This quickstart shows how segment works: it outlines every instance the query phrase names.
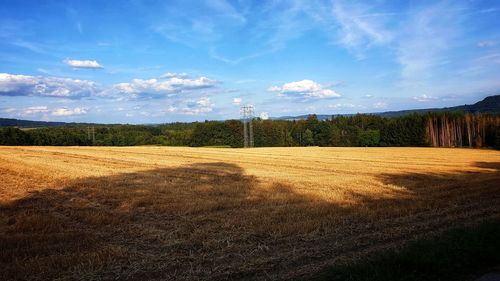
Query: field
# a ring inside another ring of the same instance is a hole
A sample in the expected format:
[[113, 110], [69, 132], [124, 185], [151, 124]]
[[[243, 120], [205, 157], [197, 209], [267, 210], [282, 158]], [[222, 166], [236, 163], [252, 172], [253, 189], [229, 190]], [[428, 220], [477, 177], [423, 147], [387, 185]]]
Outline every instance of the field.
[[424, 148], [268, 148], [244, 149], [159, 147], [0, 147], [0, 265], [4, 279], [51, 279], [66, 280], [83, 279], [174, 280], [277, 279], [307, 278], [326, 266], [355, 259], [376, 251], [401, 246], [408, 240], [437, 234], [451, 227], [469, 225], [485, 220], [500, 218], [500, 152], [489, 150]]

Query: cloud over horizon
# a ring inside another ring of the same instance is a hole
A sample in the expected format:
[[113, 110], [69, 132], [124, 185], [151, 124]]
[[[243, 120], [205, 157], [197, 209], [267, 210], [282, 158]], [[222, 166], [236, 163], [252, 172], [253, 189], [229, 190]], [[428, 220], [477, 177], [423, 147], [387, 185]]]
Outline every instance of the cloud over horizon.
[[28, 96], [47, 97], [70, 98], [78, 98], [87, 97], [97, 92], [98, 91], [96, 83], [92, 81], [64, 78], [23, 75], [19, 75], [4, 73], [0, 73], [0, 96]]
[[[258, 112], [266, 112], [271, 116], [317, 113], [354, 113], [364, 111], [396, 110], [426, 106], [450, 106], [474, 102], [500, 91], [500, 30], [496, 28], [500, 14], [500, 3], [485, 0], [463, 1], [351, 1], [347, 0], [275, 1], [259, 2], [254, 0], [242, 1], [213, 0], [199, 2], [174, 0], [153, 5], [143, 1], [133, 1], [119, 7], [88, 2], [65, 4], [57, 1], [30, 3], [30, 9], [21, 9], [16, 1], [7, 1], [0, 10], [0, 112], [3, 117], [24, 115], [33, 118], [50, 118], [97, 122], [117, 122], [146, 123], [238, 118], [240, 104], [253, 104]], [[70, 107], [51, 114], [64, 105]]]
[[191, 92], [197, 90], [213, 88], [221, 82], [219, 81], [210, 79], [206, 77], [202, 76], [195, 78], [190, 78], [185, 74], [179, 74], [167, 73], [159, 78], [145, 79], [134, 79], [130, 82], [120, 83], [113, 85], [107, 94], [124, 94], [126, 97], [134, 99], [141, 98], [154, 98], [163, 97], [186, 92]]
[[79, 115], [83, 115], [88, 113], [88, 108], [82, 107], [77, 107], [72, 109], [70, 108], [62, 107], [64, 108], [60, 108], [54, 109], [51, 113], [52, 115], [57, 116], [68, 116]]
[[286, 83], [280, 86], [272, 86], [268, 88], [268, 91], [273, 92], [277, 92], [281, 96], [286, 96], [308, 98], [337, 98], [342, 96], [333, 90], [326, 87], [314, 81], [305, 79], [307, 80], [304, 80]]

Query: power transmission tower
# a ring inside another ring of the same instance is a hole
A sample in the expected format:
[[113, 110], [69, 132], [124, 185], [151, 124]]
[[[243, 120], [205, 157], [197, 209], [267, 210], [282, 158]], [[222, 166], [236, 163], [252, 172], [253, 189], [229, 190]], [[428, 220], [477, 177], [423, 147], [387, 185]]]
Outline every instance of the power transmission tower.
[[245, 148], [249, 147], [253, 147], [254, 145], [253, 129], [252, 122], [254, 115], [254, 109], [253, 105], [245, 105], [247, 106], [242, 106], [240, 109], [240, 115], [243, 123], [244, 145]]
[[244, 130], [243, 128], [244, 140], [244, 147], [247, 148], [248, 146], [248, 136], [247, 132], [248, 130], [247, 121], [245, 120], [243, 120], [243, 124]]

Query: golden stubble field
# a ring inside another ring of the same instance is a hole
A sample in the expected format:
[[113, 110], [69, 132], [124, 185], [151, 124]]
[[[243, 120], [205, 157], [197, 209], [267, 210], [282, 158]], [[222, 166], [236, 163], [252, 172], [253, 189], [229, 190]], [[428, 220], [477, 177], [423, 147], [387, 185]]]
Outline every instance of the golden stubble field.
[[236, 149], [162, 147], [0, 147], [0, 265], [3, 279], [44, 279], [73, 280], [77, 279], [164, 280], [287, 279], [308, 277], [325, 266], [358, 258], [375, 251], [398, 246], [411, 239], [436, 234], [445, 229], [500, 217], [500, 152], [489, 150], [424, 148], [272, 148]]

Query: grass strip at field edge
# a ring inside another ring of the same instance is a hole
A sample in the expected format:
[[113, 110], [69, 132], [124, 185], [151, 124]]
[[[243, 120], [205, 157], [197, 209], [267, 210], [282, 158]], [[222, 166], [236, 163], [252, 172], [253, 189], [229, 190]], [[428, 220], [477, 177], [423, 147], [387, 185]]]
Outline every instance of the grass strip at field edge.
[[425, 280], [474, 280], [473, 276], [480, 276], [495, 267], [500, 265], [500, 220], [479, 223], [473, 226], [451, 229], [436, 237], [417, 240], [408, 243], [400, 249], [376, 253], [370, 256], [352, 263], [342, 264], [326, 268], [308, 280], [324, 281], [329, 280], [383, 281], [402, 280], [408, 281]]

